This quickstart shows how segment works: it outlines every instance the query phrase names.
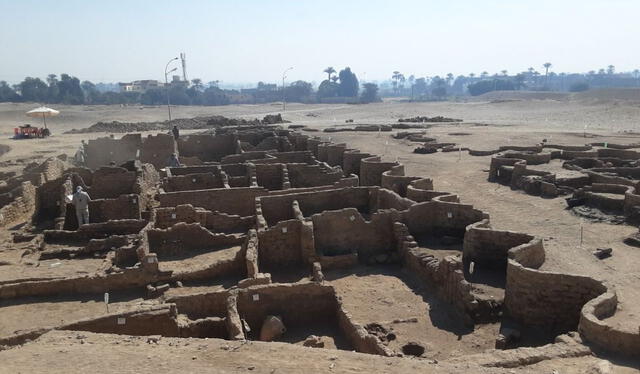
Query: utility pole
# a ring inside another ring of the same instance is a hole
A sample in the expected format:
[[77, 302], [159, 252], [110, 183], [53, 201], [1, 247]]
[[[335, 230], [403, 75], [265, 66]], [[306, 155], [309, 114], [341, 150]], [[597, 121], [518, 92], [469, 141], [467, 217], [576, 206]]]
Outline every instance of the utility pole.
[[290, 67], [284, 71], [282, 77], [282, 89], [283, 101], [282, 99], [283, 107], [283, 113], [286, 109], [286, 102], [285, 83], [286, 73], [294, 68], [292, 67]]
[[178, 57], [175, 57], [168, 61], [168, 62], [165, 67], [165, 85], [167, 97], [167, 104], [169, 121], [171, 121], [170, 97], [169, 90], [168, 78], [168, 74], [178, 69], [174, 67], [171, 71], [167, 71], [168, 68], [171, 63], [172, 62], [178, 60]]

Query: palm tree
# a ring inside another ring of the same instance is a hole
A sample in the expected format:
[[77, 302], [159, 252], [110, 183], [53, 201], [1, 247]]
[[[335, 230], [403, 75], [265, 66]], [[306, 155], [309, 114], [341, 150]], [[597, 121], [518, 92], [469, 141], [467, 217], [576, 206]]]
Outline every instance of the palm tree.
[[[640, 76], [640, 70], [636, 69], [633, 71], [633, 75], [637, 81]], [[638, 85], [638, 82], [637, 83]]]
[[454, 75], [451, 73], [449, 73], [446, 75], [446, 79], [447, 85], [451, 85], [451, 83], [454, 79]]
[[472, 81], [475, 76], [475, 73], [469, 73], [469, 79], [470, 77]]
[[402, 75], [399, 71], [393, 71], [392, 80], [393, 80], [392, 83], [394, 90], [394, 91], [397, 95], [398, 86], [398, 82], [400, 78]]
[[547, 62], [543, 64], [543, 66], [545, 69], [545, 85], [548, 85], [548, 72], [549, 68], [553, 65], [549, 62]]
[[506, 77], [508, 72], [507, 70], [501, 70], [502, 75]]
[[202, 84], [202, 80], [198, 78], [194, 78], [196, 79], [191, 80], [191, 82], [194, 88], [198, 91], [200, 91], [201, 90], [203, 86]]
[[327, 68], [323, 70], [323, 72], [328, 74], [328, 80], [331, 80], [331, 75], [337, 72], [336, 71], [333, 67], [327, 67]]
[[483, 71], [480, 76], [481, 78], [482, 79], [486, 79], [484, 78], [488, 77], [489, 73], [487, 71]]
[[614, 65], [608, 65], [607, 70], [607, 74], [612, 75], [615, 73], [615, 69]]
[[334, 83], [336, 83], [338, 81], [339, 77], [334, 75], [334, 76], [331, 77], [331, 81]]

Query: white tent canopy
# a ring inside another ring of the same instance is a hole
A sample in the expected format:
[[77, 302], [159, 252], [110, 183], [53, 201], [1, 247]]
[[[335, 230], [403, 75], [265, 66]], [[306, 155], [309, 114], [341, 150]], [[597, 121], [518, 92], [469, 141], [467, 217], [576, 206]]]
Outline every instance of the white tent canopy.
[[37, 118], [42, 118], [44, 123], [44, 127], [46, 128], [46, 117], [50, 117], [58, 115], [60, 112], [54, 109], [53, 109], [46, 107], [42, 106], [35, 109], [31, 110], [26, 113], [27, 116]]

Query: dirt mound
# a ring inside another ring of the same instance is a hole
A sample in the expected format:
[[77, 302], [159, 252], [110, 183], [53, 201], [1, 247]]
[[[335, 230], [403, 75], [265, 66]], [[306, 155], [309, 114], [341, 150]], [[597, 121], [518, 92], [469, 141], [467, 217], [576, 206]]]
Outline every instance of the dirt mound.
[[426, 116], [415, 116], [417, 117], [406, 118], [402, 118], [398, 119], [398, 122], [409, 122], [413, 123], [432, 122], [436, 123], [445, 122], [445, 123], [452, 122], [462, 122], [462, 119], [458, 119], [445, 117], [441, 116], [430, 117]]
[[599, 89], [594, 89], [583, 92], [573, 94], [573, 99], [578, 100], [590, 100], [611, 101], [615, 100], [630, 101], [640, 101], [640, 88], [597, 88]]
[[171, 129], [174, 125], [181, 129], [206, 129], [231, 126], [250, 126], [285, 123], [280, 113], [276, 115], [267, 115], [262, 120], [256, 119], [250, 120], [229, 118], [222, 116], [198, 117], [187, 119], [176, 119], [169, 121], [145, 122], [134, 122], [134, 123], [114, 121], [110, 122], [99, 122], [85, 129], [72, 129], [66, 133], [89, 133], [98, 132], [121, 133], [134, 132], [167, 130]]
[[566, 93], [541, 91], [493, 91], [475, 97], [470, 100], [475, 101], [480, 101], [501, 102], [519, 100], [555, 100], [560, 101], [569, 100], [570, 94]]

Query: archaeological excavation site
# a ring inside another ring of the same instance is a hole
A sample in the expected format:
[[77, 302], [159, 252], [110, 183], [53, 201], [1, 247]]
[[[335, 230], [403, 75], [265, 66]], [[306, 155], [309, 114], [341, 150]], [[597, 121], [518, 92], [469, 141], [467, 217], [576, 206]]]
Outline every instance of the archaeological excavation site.
[[[21, 175], [6, 174], [0, 192], [0, 226], [11, 239], [0, 267], [0, 350], [9, 351], [45, 340], [64, 348], [65, 341], [79, 341], [109, 350], [137, 342], [156, 348], [168, 342], [173, 353], [206, 343], [228, 356], [244, 350], [263, 356], [276, 348], [291, 356], [304, 357], [322, 352], [331, 358], [326, 365], [337, 365], [348, 357], [397, 367], [396, 372], [445, 372], [519, 369], [548, 360], [591, 356], [637, 358], [640, 353], [640, 330], [621, 323], [617, 286], [605, 279], [548, 269], [546, 239], [531, 233], [511, 231], [493, 224], [489, 214], [441, 187], [437, 178], [407, 173], [403, 163], [282, 124], [234, 124], [182, 135], [132, 133], [91, 139], [82, 145], [85, 157], [83, 166], [62, 155], [29, 165]], [[545, 199], [563, 196], [564, 208], [585, 220], [631, 225], [640, 221], [640, 153], [631, 145], [599, 143], [577, 146], [556, 145], [545, 142], [529, 147], [506, 146], [489, 152], [449, 145], [452, 156], [486, 156], [487, 181]], [[72, 199], [79, 189], [89, 194], [88, 223], [80, 223]], [[166, 166], [173, 153], [179, 157], [180, 166]], [[640, 236], [632, 235], [625, 241], [640, 247]], [[596, 256], [611, 256], [604, 247]]]

